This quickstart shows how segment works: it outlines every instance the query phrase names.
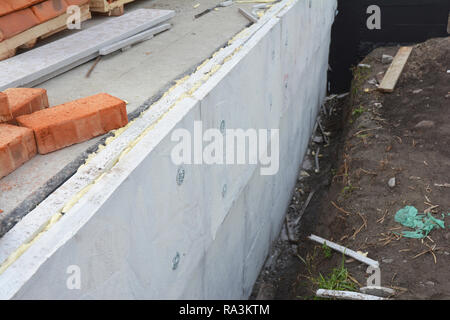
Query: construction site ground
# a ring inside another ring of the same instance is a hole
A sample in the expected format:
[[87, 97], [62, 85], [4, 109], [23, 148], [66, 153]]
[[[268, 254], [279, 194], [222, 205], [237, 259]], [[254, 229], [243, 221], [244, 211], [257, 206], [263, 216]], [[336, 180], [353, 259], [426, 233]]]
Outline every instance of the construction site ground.
[[[347, 280], [357, 288], [366, 286], [368, 276], [367, 266], [311, 241], [307, 237], [314, 234], [356, 251], [361, 251], [380, 263], [381, 285], [395, 290], [394, 299], [450, 299], [450, 293], [450, 194], [450, 73], [450, 37], [435, 39], [415, 45], [393, 93], [383, 94], [376, 90], [376, 80], [380, 81], [389, 65], [381, 62], [382, 54], [395, 55], [399, 47], [377, 48], [361, 62], [371, 66], [355, 68], [351, 93], [346, 98], [329, 100], [326, 105], [327, 113], [333, 108], [331, 116], [320, 115], [327, 131], [331, 133], [329, 146], [313, 143], [301, 169], [280, 239], [274, 246], [255, 286], [252, 298], [265, 299], [314, 299], [321, 275], [326, 279], [344, 261], [344, 267], [349, 273]], [[394, 220], [395, 212], [407, 205], [414, 206], [421, 212], [428, 209], [434, 217], [445, 221], [445, 229], [433, 229], [425, 239], [413, 239], [400, 236], [402, 230], [409, 230]], [[315, 162], [311, 152], [320, 146], [320, 173], [315, 173]], [[304, 205], [311, 191], [315, 191], [309, 204]], [[395, 177], [395, 187], [388, 186], [389, 180]]]

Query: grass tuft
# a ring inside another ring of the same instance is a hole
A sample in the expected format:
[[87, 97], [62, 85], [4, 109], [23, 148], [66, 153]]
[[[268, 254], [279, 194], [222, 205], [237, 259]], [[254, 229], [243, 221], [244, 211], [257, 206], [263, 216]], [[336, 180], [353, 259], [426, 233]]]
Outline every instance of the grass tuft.
[[333, 290], [358, 291], [358, 287], [355, 283], [351, 281], [348, 270], [344, 265], [344, 257], [339, 268], [334, 268], [328, 276], [323, 276], [320, 272], [318, 277], [312, 280], [320, 289]]

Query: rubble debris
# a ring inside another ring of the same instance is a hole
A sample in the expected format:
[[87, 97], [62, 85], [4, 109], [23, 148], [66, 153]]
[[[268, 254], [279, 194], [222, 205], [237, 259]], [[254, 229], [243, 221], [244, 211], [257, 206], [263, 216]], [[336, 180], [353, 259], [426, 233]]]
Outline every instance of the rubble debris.
[[340, 94], [336, 97], [339, 99], [341, 99], [349, 95], [349, 92], [345, 92], [345, 93]]
[[313, 165], [312, 164], [311, 160], [307, 157], [306, 156], [302, 164], [302, 168], [305, 170], [311, 170]]
[[301, 211], [300, 211], [298, 216], [296, 220], [295, 221], [295, 225], [299, 225], [298, 224], [300, 221], [310, 202], [312, 198], [315, 193], [315, 190], [314, 190], [312, 191], [311, 191], [307, 199], [303, 205]]
[[256, 300], [272, 300], [274, 299], [276, 290], [273, 284], [263, 282], [258, 292], [258, 294], [256, 298]]
[[384, 76], [384, 72], [382, 71], [378, 73], [377, 73], [375, 77], [376, 77], [377, 82], [380, 84], [382, 81]]
[[325, 131], [321, 123], [320, 118], [317, 119], [317, 124], [321, 132], [322, 136], [324, 139], [326, 144], [329, 144], [329, 137], [328, 139], [329, 133]]
[[370, 295], [387, 298], [395, 294], [395, 292], [393, 289], [379, 286], [368, 286], [360, 288], [360, 292], [364, 294]]
[[450, 183], [442, 183], [444, 184], [435, 183], [434, 185], [438, 187], [443, 187], [450, 188]]
[[314, 136], [313, 141], [314, 143], [321, 144], [323, 143], [323, 137], [321, 136]]
[[[224, 1], [213, 7], [205, 10], [194, 16], [194, 19], [200, 18], [202, 16], [214, 10], [218, 10], [219, 7], [227, 7], [233, 4], [233, 1], [231, 0], [227, 0], [229, 1]], [[194, 9], [200, 6], [200, 4], [199, 3], [194, 6]]]
[[301, 170], [300, 173], [300, 178], [308, 177], [310, 176], [309, 173], [304, 170]]
[[377, 80], [374, 78], [372, 79], [371, 79], [367, 82], [372, 85], [377, 86], [378, 84]]
[[390, 55], [384, 54], [382, 56], [382, 63], [385, 64], [389, 64], [393, 61], [394, 57]]
[[315, 173], [319, 173], [320, 171], [319, 161], [319, 157], [320, 147], [318, 147], [316, 152], [315, 155], [315, 163], [316, 167], [315, 169]]
[[360, 63], [359, 65], [358, 63], [358, 67], [362, 68], [366, 68], [370, 69], [371, 67], [371, 65], [367, 64]]
[[427, 120], [423, 120], [421, 121], [415, 125], [415, 128], [430, 128], [434, 126], [436, 124], [432, 121]]
[[394, 188], [396, 184], [396, 180], [394, 176], [393, 178], [390, 178], [388, 182], [388, 186], [391, 188]]

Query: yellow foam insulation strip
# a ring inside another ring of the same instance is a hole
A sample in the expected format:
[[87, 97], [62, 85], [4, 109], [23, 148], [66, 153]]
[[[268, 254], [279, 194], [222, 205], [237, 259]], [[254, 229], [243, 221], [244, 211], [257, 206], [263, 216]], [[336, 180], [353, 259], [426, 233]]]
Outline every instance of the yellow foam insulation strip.
[[[55, 224], [60, 220], [62, 216], [66, 213], [99, 181], [107, 174], [108, 170], [99, 175], [94, 181], [80, 191], [66, 203], [59, 213], [55, 214], [39, 231], [9, 256], [0, 266], [0, 275], [11, 265], [34, 243]], [[195, 83], [191, 89], [183, 94], [155, 121], [150, 125], [120, 153], [111, 167], [112, 168], [142, 140], [166, 115], [182, 100], [193, 95], [198, 89], [202, 85], [239, 51], [243, 48], [239, 45], [231, 54], [224, 58], [223, 62], [212, 66], [209, 72], [199, 81]], [[110, 143], [122, 134], [136, 119], [135, 119], [122, 128], [112, 131], [113, 135], [106, 140], [104, 145], [100, 145], [97, 151], [91, 154], [82, 166], [78, 170], [85, 166], [102, 150]], [[171, 92], [180, 85], [188, 80], [193, 75], [188, 75], [175, 81], [175, 85], [165, 92], [161, 99], [154, 103], [153, 105], [158, 103]], [[249, 28], [245, 28], [228, 42], [229, 46], [238, 39], [248, 36], [250, 31]], [[241, 3], [260, 2], [275, 2], [271, 0], [244, 1], [238, 1]], [[207, 59], [197, 68], [197, 72], [208, 63], [211, 59]], [[151, 107], [142, 113], [138, 118], [142, 117], [145, 113], [151, 111]], [[213, 58], [224, 49], [222, 48], [214, 53]], [[294, 0], [285, 5], [282, 9], [294, 1]]]
[[16, 251], [15, 251], [1, 264], [0, 269], [0, 275], [11, 265], [35, 242], [46, 232], [55, 224], [58, 222], [63, 215], [61, 213], [57, 213], [51, 218], [37, 234], [30, 238], [30, 240], [21, 245]]

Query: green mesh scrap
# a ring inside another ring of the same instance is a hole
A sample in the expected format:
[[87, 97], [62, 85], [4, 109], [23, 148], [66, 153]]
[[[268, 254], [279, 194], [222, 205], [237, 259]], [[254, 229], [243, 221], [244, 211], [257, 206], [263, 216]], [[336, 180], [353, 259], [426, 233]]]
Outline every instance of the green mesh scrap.
[[405, 206], [396, 213], [395, 217], [395, 221], [400, 223], [404, 226], [414, 229], [414, 231], [402, 231], [402, 234], [404, 237], [421, 239], [427, 236], [435, 227], [444, 229], [445, 227], [444, 221], [433, 217], [429, 212], [427, 215], [423, 214], [418, 214], [418, 210], [412, 206]]

